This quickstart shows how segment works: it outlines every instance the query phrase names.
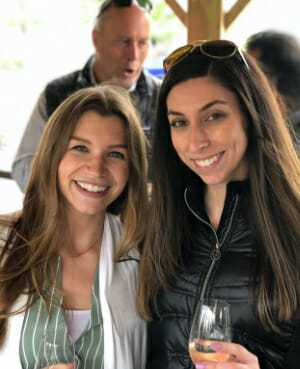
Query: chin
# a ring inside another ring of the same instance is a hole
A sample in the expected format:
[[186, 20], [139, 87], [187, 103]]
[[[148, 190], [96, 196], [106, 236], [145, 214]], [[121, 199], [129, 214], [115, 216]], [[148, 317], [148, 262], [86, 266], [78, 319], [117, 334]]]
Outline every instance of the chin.
[[214, 178], [204, 177], [200, 177], [204, 184], [205, 183], [207, 185], [216, 185], [227, 184], [227, 181], [223, 178]]
[[135, 83], [136, 80], [132, 80], [134, 81], [126, 82], [128, 81], [123, 81], [120, 83], [122, 87], [123, 87], [128, 90], [130, 90], [131, 86]]

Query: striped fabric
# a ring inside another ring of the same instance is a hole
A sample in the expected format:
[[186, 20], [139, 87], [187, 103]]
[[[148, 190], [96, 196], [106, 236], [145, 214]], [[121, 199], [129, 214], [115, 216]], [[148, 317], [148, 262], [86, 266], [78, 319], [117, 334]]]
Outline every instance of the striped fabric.
[[[26, 312], [22, 330], [19, 351], [23, 369], [33, 369], [44, 331], [46, 330], [46, 339], [47, 341], [63, 345], [67, 345], [67, 336], [68, 330], [64, 310], [52, 303], [49, 322], [47, 323], [48, 317], [48, 313], [41, 300], [37, 300], [35, 304]], [[103, 363], [104, 343], [103, 338], [103, 326], [99, 294], [99, 277], [98, 268], [96, 274], [92, 291], [92, 306], [91, 317], [85, 329], [79, 338], [75, 341], [76, 363], [76, 369], [103, 369]], [[60, 268], [59, 270], [59, 276], [61, 276]]]

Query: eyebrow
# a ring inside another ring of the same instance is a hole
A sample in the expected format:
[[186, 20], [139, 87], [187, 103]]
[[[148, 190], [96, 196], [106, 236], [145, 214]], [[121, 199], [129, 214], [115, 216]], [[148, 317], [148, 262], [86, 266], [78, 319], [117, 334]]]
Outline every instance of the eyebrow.
[[[202, 112], [208, 109], [214, 105], [219, 104], [227, 105], [228, 103], [226, 101], [222, 100], [213, 100], [205, 105], [199, 109], [199, 112]], [[183, 115], [182, 113], [175, 111], [171, 110], [167, 112], [168, 117], [170, 115]]]
[[[70, 139], [70, 140], [74, 140], [84, 142], [88, 144], [92, 144], [91, 141], [90, 141], [86, 139], [74, 136], [73, 135]], [[116, 144], [114, 145], [110, 145], [109, 148], [121, 148], [128, 149], [128, 145], [126, 144]]]

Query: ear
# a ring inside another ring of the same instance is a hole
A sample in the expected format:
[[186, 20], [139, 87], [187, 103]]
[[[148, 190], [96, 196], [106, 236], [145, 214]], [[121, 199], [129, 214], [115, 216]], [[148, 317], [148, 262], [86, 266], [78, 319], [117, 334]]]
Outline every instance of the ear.
[[100, 35], [98, 31], [94, 29], [92, 32], [92, 39], [94, 47], [97, 52], [99, 52], [100, 48], [100, 39], [101, 39]]

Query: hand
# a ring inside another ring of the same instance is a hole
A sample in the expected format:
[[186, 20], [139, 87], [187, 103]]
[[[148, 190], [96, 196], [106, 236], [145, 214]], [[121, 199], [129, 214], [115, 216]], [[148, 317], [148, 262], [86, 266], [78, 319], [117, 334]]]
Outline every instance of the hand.
[[257, 357], [242, 346], [238, 344], [225, 342], [216, 341], [210, 345], [214, 351], [219, 352], [226, 353], [230, 355], [229, 359], [225, 362], [220, 363], [202, 363], [196, 364], [196, 369], [260, 369], [258, 359]]
[[75, 369], [75, 364], [73, 363], [67, 363], [69, 364], [62, 363], [58, 363], [60, 364], [56, 364], [49, 367], [43, 368], [44, 369]]

